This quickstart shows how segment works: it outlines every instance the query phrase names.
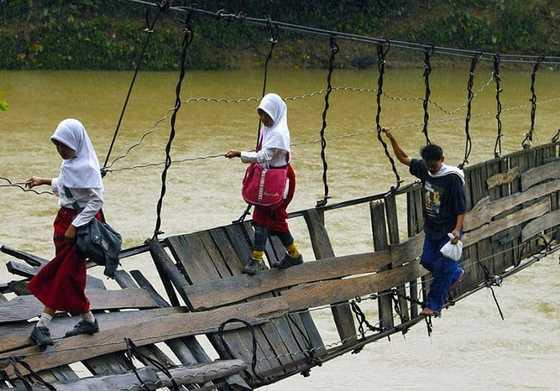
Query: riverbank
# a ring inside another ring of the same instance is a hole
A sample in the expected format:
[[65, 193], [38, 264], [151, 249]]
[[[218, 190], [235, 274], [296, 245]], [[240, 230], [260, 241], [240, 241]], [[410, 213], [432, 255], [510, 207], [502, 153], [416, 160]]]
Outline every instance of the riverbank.
[[[373, 36], [473, 49], [478, 48], [501, 52], [556, 55], [560, 53], [560, 32], [554, 26], [560, 22], [560, 5], [546, 0], [519, 1], [483, 0], [473, 1], [449, 0], [435, 4], [427, 0], [411, 3], [403, 0], [379, 1], [328, 1], [317, 1], [270, 3], [265, 10], [255, 1], [205, 2], [204, 7], [213, 10], [228, 7], [228, 11], [235, 12], [242, 10], [248, 15], [262, 17], [269, 15], [274, 19]], [[143, 8], [123, 2], [78, 0], [69, 5], [36, 0], [32, 1], [14, 1], [0, 5], [0, 69], [69, 69], [120, 70], [131, 69], [146, 35]], [[196, 69], [233, 69], [262, 63], [268, 50], [269, 32], [245, 24], [198, 17], [193, 20], [194, 38], [188, 58], [188, 67]], [[296, 68], [326, 67], [330, 48], [327, 40], [281, 32], [273, 60], [278, 64]], [[169, 13], [156, 25], [142, 65], [146, 70], [172, 70], [178, 67], [183, 26]], [[343, 42], [335, 64], [340, 68], [368, 66], [375, 62], [375, 50], [369, 45]], [[402, 53], [392, 50], [391, 57], [395, 65], [417, 64], [422, 53]], [[453, 60], [444, 59], [452, 64]]]

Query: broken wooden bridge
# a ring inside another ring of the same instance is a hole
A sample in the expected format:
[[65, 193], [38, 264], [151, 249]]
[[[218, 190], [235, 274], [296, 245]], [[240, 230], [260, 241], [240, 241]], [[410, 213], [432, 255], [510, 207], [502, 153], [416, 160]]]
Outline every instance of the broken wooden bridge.
[[[27, 292], [21, 279], [0, 285], [0, 367], [4, 370], [0, 388], [76, 390], [155, 389], [253, 389], [299, 373], [307, 376], [313, 367], [352, 351], [358, 351], [366, 344], [406, 330], [423, 320], [419, 315], [420, 304], [430, 283], [430, 275], [418, 264], [423, 242], [420, 185], [412, 184], [397, 191], [291, 213], [290, 219], [305, 219], [315, 259], [285, 270], [268, 270], [252, 277], [241, 274], [243, 264], [249, 257], [254, 234], [250, 223], [239, 223], [188, 234], [173, 236], [123, 251], [121, 259], [123, 265], [130, 265], [138, 255], [150, 253], [166, 292], [158, 292], [151, 281], [138, 270], [117, 272], [116, 279], [122, 290], [107, 290], [103, 282], [89, 275], [87, 294], [100, 325], [100, 332], [92, 336], [62, 337], [77, 320], [66, 314], [59, 314], [50, 325], [55, 344], [42, 353], [27, 339], [43, 306]], [[469, 167], [465, 170], [468, 214], [465, 223], [463, 266], [468, 276], [452, 293], [453, 303], [525, 268], [558, 248], [560, 169], [558, 144], [552, 143], [517, 152]], [[370, 213], [373, 247], [371, 252], [336, 257], [325, 223], [330, 210], [362, 205]], [[2, 251], [13, 258], [6, 264], [10, 272], [29, 279], [47, 260], [3, 245]], [[326, 343], [312, 316], [315, 310], [329, 308], [338, 334], [337, 343]], [[277, 238], [271, 236], [265, 253], [269, 262], [284, 256], [284, 250]], [[360, 304], [362, 300], [377, 301], [376, 320], [365, 323]], [[203, 347], [202, 337], [206, 338], [211, 346]]]

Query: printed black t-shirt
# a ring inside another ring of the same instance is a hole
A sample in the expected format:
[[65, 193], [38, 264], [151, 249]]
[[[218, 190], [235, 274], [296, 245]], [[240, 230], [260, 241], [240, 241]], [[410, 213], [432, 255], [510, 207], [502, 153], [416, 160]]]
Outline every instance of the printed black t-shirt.
[[424, 230], [427, 237], [431, 239], [440, 239], [444, 237], [455, 228], [457, 215], [465, 213], [466, 208], [464, 184], [458, 175], [453, 173], [440, 177], [433, 177], [429, 175], [429, 172], [423, 160], [417, 159], [412, 159], [410, 167], [410, 173], [421, 180], [423, 185], [423, 204]]

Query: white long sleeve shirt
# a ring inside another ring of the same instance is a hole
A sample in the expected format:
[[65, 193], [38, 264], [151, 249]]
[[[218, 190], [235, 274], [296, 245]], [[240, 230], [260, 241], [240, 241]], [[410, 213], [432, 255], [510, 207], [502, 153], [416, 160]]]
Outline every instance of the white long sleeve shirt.
[[257, 152], [253, 151], [247, 151], [241, 152], [241, 161], [244, 163], [250, 163], [257, 162], [266, 168], [281, 167], [287, 165], [289, 161], [289, 153], [283, 149], [273, 148], [264, 148]]
[[90, 222], [102, 208], [104, 200], [102, 192], [98, 189], [90, 188], [75, 188], [69, 189], [73, 197], [69, 197], [64, 190], [62, 186], [59, 185], [58, 178], [53, 178], [51, 184], [53, 192], [58, 196], [58, 202], [60, 207], [75, 209], [75, 201], [82, 211], [75, 217], [72, 223], [75, 227], [80, 227]]

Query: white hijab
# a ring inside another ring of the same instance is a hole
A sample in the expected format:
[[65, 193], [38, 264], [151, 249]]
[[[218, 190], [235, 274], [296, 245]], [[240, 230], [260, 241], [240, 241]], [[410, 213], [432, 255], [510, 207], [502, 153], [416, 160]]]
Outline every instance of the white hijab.
[[273, 121], [273, 127], [268, 127], [263, 124], [261, 127], [261, 148], [276, 148], [290, 152], [290, 135], [287, 123], [287, 106], [280, 96], [274, 93], [269, 93], [263, 97], [258, 107], [269, 115]]
[[103, 186], [98, 159], [90, 139], [82, 123], [75, 119], [64, 119], [57, 127], [51, 138], [65, 145], [75, 151], [76, 157], [62, 161], [60, 173], [58, 178], [60, 186], [64, 186], [70, 188], [93, 188], [103, 191]]
[[440, 169], [437, 173], [433, 174], [428, 170], [428, 174], [432, 177], [436, 178], [441, 177], [452, 174], [458, 175], [464, 186], [465, 182], [465, 178], [463, 170], [459, 169], [458, 167], [446, 165], [447, 164], [442, 164], [441, 168]]

